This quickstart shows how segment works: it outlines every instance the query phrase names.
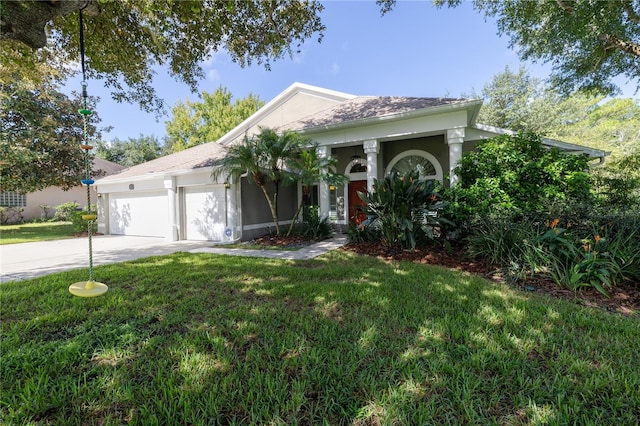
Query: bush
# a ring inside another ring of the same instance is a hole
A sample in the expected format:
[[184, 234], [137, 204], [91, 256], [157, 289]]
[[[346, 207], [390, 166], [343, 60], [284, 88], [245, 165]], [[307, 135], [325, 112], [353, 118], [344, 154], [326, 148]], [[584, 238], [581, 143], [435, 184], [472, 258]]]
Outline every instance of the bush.
[[76, 212], [80, 210], [80, 205], [76, 202], [68, 202], [59, 205], [55, 207], [56, 213], [55, 211], [54, 220], [59, 221], [66, 221], [70, 222], [73, 221], [73, 217], [75, 216]]
[[467, 237], [468, 249], [471, 255], [478, 257], [502, 269], [508, 280], [519, 280], [531, 275], [542, 273], [549, 275], [560, 285], [574, 290], [587, 286], [593, 287], [605, 295], [609, 295], [607, 290], [624, 281], [640, 282], [640, 213], [636, 212], [632, 213], [590, 217], [575, 225], [557, 218], [546, 223], [530, 218], [526, 220], [510, 218], [503, 218], [493, 215], [474, 221], [471, 234]]
[[563, 205], [590, 205], [592, 200], [591, 189], [591, 177], [587, 172], [590, 164], [587, 156], [562, 153], [556, 148], [548, 149], [543, 146], [541, 137], [532, 133], [523, 132], [515, 135], [504, 135], [479, 143], [475, 151], [465, 153], [455, 171], [461, 180], [455, 186], [444, 193], [444, 199], [449, 202], [445, 214], [468, 232], [472, 218], [486, 216], [493, 213], [511, 216], [544, 213], [550, 204]]
[[334, 228], [328, 217], [320, 219], [319, 214], [319, 206], [306, 206], [303, 211], [303, 222], [295, 226], [293, 230], [294, 234], [315, 240], [321, 240], [329, 238], [334, 231]]
[[[96, 206], [92, 205], [90, 210], [74, 210], [70, 217], [74, 230], [74, 232], [79, 233], [84, 232], [88, 230], [88, 221], [82, 218], [82, 216], [88, 214], [89, 211], [95, 214]], [[97, 233], [97, 220], [91, 221], [92, 227], [92, 233]]]
[[361, 199], [367, 204], [362, 209], [368, 217], [361, 225], [366, 228], [370, 227], [377, 231], [381, 241], [385, 246], [390, 247], [398, 246], [413, 249], [419, 241], [429, 240], [446, 235], [445, 226], [452, 223], [437, 215], [443, 206], [440, 195], [434, 191], [435, 185], [433, 181], [420, 179], [418, 171], [410, 171], [401, 177], [396, 174], [389, 175], [382, 180], [375, 180], [373, 191], [366, 194], [359, 194]]
[[21, 224], [24, 220], [22, 213], [24, 212], [24, 208], [12, 207], [0, 207], [0, 224], [4, 225], [9, 224]]

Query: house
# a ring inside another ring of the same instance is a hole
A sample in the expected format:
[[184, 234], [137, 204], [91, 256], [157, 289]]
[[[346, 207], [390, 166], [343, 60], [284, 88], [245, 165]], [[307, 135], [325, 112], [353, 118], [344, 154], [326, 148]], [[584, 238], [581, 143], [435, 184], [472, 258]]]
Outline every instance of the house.
[[[212, 162], [224, 156], [227, 147], [259, 132], [260, 127], [295, 131], [318, 142], [321, 154], [335, 156], [338, 160], [337, 171], [349, 177], [348, 185], [334, 188], [322, 183], [313, 190], [314, 204], [319, 205], [321, 216], [330, 218], [337, 226], [347, 227], [359, 201], [356, 192], [372, 188], [374, 181], [393, 171], [419, 170], [422, 176], [451, 185], [457, 180], [453, 170], [463, 153], [474, 148], [478, 142], [508, 131], [475, 123], [482, 101], [475, 99], [369, 96], [357, 96], [296, 82], [231, 131], [218, 140], [138, 165], [98, 180], [96, 184], [99, 195], [99, 232], [110, 234], [153, 236], [176, 240], [199, 240], [222, 241], [247, 240], [263, 235], [274, 228], [267, 204], [256, 185], [244, 178], [236, 182], [211, 181]], [[292, 218], [301, 194], [300, 186], [281, 187], [279, 202], [279, 217], [285, 225]], [[595, 159], [603, 159], [606, 152], [546, 139], [545, 144], [571, 152], [584, 153]]]
[[[3, 192], [0, 196], [0, 206], [22, 209], [21, 216], [23, 220], [34, 220], [45, 216], [52, 217], [55, 212], [55, 207], [61, 204], [69, 202], [77, 202], [83, 209], [87, 203], [87, 197], [86, 186], [81, 185], [79, 181], [79, 185], [68, 190], [63, 190], [59, 187], [53, 186], [48, 187], [42, 190], [26, 194], [19, 194], [11, 192]], [[125, 169], [125, 167], [115, 163], [96, 157], [92, 161], [92, 168], [94, 172], [101, 170], [107, 176]], [[97, 193], [93, 190], [90, 191], [91, 203], [95, 204], [97, 200]], [[46, 213], [42, 206], [48, 206]]]

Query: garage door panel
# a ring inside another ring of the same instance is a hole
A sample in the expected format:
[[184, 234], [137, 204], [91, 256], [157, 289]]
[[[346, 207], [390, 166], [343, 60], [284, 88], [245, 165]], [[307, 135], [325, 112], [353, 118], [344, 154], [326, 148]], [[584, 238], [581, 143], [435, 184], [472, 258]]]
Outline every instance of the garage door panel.
[[225, 198], [225, 189], [221, 186], [210, 186], [203, 188], [186, 188], [184, 194], [185, 216], [185, 239], [192, 240], [220, 241], [224, 240], [226, 211]]
[[123, 235], [148, 236], [165, 237], [168, 229], [168, 202], [166, 192], [150, 192], [148, 193], [135, 193], [111, 194], [109, 198], [109, 230], [110, 234]]

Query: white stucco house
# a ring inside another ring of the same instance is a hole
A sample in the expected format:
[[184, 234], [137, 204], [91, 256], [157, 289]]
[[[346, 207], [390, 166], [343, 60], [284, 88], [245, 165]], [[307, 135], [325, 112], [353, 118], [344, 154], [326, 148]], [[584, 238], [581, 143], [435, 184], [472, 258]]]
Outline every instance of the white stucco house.
[[[358, 96], [299, 83], [294, 83], [242, 123], [218, 140], [138, 165], [97, 180], [99, 215], [99, 233], [163, 237], [169, 240], [194, 240], [225, 241], [246, 240], [266, 234], [273, 226], [267, 203], [256, 185], [243, 178], [236, 182], [212, 182], [212, 162], [225, 155], [226, 147], [242, 141], [243, 137], [259, 133], [259, 127], [296, 131], [318, 142], [322, 155], [334, 155], [338, 160], [337, 171], [349, 176], [349, 183], [343, 187], [330, 187], [323, 183], [314, 188], [313, 203], [320, 206], [320, 214], [331, 219], [336, 225], [346, 227], [354, 213], [354, 206], [360, 201], [355, 192], [372, 188], [375, 180], [394, 170], [402, 172], [417, 168], [423, 176], [451, 185], [457, 180], [453, 170], [464, 152], [473, 149], [479, 141], [506, 133], [506, 130], [482, 125], [475, 121], [483, 101], [476, 99], [371, 96]], [[282, 224], [291, 220], [301, 194], [301, 187], [292, 186], [281, 188], [279, 202]], [[583, 153], [601, 161], [607, 153], [598, 150], [552, 140], [545, 140], [545, 144], [570, 152]]]

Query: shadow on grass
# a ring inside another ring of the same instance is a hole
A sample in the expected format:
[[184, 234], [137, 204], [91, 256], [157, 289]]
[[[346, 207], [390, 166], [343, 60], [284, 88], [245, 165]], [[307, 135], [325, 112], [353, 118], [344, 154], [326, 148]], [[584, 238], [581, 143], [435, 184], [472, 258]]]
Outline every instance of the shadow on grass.
[[640, 376], [637, 355], [640, 327], [637, 321], [517, 292], [479, 278], [441, 268], [407, 263], [388, 263], [343, 252], [333, 252], [313, 261], [289, 261], [182, 253], [96, 268], [96, 278], [110, 286], [108, 294], [96, 299], [75, 299], [66, 292], [69, 283], [85, 279], [86, 271], [75, 271], [30, 281], [6, 284], [0, 296], [2, 315], [2, 378], [15, 377], [2, 382], [2, 418], [10, 423], [48, 422], [120, 424], [124, 423], [201, 424], [426, 424], [631, 423], [640, 416]]

